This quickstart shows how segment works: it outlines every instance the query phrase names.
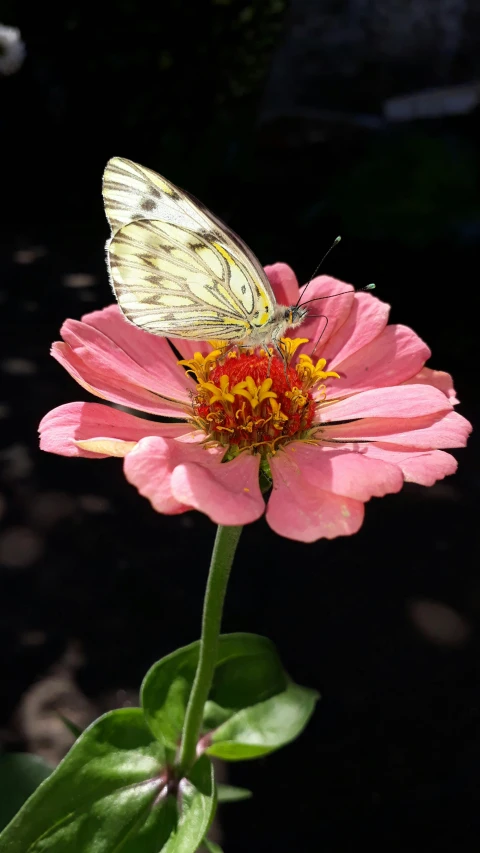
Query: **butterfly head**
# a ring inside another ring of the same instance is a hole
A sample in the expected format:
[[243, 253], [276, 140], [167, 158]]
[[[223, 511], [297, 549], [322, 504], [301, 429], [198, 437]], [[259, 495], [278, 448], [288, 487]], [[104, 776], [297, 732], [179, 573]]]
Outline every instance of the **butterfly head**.
[[288, 329], [297, 327], [303, 323], [307, 317], [308, 313], [308, 309], [300, 305], [294, 305], [290, 306], [278, 306], [272, 323], [276, 326], [277, 330], [276, 338], [282, 337]]
[[278, 342], [285, 334], [289, 329], [297, 327], [304, 322], [308, 314], [308, 309], [300, 305], [285, 306], [277, 305], [275, 310], [271, 317], [270, 321], [258, 330], [250, 334], [248, 340], [254, 345], [263, 345], [267, 342]]
[[287, 322], [287, 326], [294, 328], [298, 326], [306, 320], [308, 313], [308, 309], [300, 305], [294, 305], [284, 309], [284, 318]]

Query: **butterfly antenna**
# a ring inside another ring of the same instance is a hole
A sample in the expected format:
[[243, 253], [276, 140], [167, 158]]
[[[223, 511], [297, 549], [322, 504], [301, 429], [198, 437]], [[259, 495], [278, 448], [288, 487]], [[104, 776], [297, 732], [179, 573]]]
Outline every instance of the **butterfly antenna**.
[[[303, 296], [307, 288], [318, 272], [324, 262], [330, 253], [333, 249], [341, 240], [341, 236], [337, 236], [335, 240], [334, 240], [332, 244], [324, 255], [311, 276], [304, 288], [302, 295]], [[300, 296], [296, 304], [298, 306], [300, 302], [301, 296]]]
[[[325, 315], [309, 314], [309, 318], [313, 317], [322, 318], [325, 320], [325, 324], [320, 335], [317, 340], [313, 349], [310, 355], [312, 359], [322, 338], [327, 328], [328, 324], [328, 319]], [[307, 303], [301, 303], [306, 304], [325, 298], [329, 298], [347, 293], [351, 293], [353, 291], [343, 291], [343, 292], [329, 296], [323, 297], [318, 297], [314, 299], [307, 301]], [[371, 284], [359, 289], [367, 291], [372, 290], [376, 287], [374, 283], [369, 283]]]
[[328, 319], [329, 318], [324, 315], [309, 315], [315, 317], [322, 318], [325, 320], [325, 324], [320, 335], [317, 340], [313, 349], [310, 355], [310, 358], [314, 358], [313, 357], [322, 337], [323, 337], [328, 325]]
[[[302, 306], [320, 300], [333, 298], [341, 295], [363, 291], [369, 291], [373, 290], [377, 287], [374, 283], [370, 283], [364, 287], [351, 290], [342, 291], [334, 294], [330, 294], [325, 296], [319, 297], [314, 298], [301, 303]], [[309, 316], [314, 316], [313, 314]]]

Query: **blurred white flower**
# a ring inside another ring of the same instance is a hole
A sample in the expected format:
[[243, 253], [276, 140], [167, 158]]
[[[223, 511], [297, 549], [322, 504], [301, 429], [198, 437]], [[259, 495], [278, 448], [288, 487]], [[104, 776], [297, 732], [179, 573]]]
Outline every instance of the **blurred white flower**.
[[20, 29], [0, 24], [0, 74], [9, 75], [17, 72], [23, 63], [26, 51], [24, 43], [21, 38]]

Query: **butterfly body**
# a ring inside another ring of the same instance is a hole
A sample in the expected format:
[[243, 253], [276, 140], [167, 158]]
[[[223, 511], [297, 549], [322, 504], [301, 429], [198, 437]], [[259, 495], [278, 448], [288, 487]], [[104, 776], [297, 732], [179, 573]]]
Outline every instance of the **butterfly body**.
[[287, 306], [277, 305], [273, 314], [266, 323], [255, 328], [254, 324], [245, 343], [249, 343], [252, 346], [258, 346], [262, 345], [267, 341], [277, 345], [279, 340], [283, 337], [288, 329], [297, 327], [303, 323], [306, 318], [308, 313], [307, 309], [302, 306]]
[[197, 340], [217, 339], [240, 345], [267, 346], [271, 343], [278, 349], [280, 339], [288, 329], [300, 325], [308, 315], [306, 307], [278, 305], [267, 277], [258, 260], [238, 236], [198, 202], [155, 172], [123, 158], [113, 158], [108, 163], [104, 173], [103, 192], [106, 214], [112, 233], [107, 245], [107, 262], [111, 284], [120, 308], [128, 320], [153, 334]]

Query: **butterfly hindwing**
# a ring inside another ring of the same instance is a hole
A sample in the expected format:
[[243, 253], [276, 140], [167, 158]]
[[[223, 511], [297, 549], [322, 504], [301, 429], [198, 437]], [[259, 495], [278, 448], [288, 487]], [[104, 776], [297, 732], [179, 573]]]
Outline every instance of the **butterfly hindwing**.
[[118, 303], [128, 319], [148, 331], [202, 340], [208, 328], [208, 337], [223, 337], [228, 326], [229, 339], [240, 339], [248, 333], [248, 320], [242, 308], [226, 285], [226, 276], [220, 271], [217, 254], [200, 235], [193, 235], [181, 228], [154, 221], [138, 221], [124, 226], [112, 239], [109, 250], [110, 268]]
[[274, 314], [275, 300], [264, 271], [255, 257], [239, 238], [203, 207], [162, 177], [128, 160], [113, 158], [107, 165], [104, 177], [105, 210], [112, 230], [112, 237], [107, 246], [112, 284], [120, 307], [128, 319], [150, 332], [194, 339], [217, 338], [236, 342], [249, 336], [253, 323], [263, 325]]

